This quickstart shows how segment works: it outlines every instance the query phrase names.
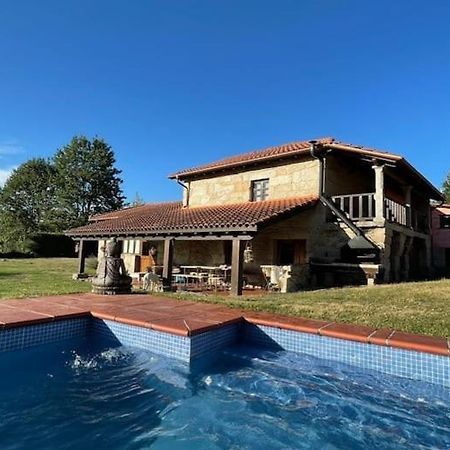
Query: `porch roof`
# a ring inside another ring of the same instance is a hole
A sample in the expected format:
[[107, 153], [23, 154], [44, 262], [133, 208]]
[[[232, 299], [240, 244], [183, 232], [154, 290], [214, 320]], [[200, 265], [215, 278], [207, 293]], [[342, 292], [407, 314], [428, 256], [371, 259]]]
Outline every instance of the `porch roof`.
[[219, 205], [199, 207], [183, 207], [181, 202], [174, 202], [154, 204], [146, 204], [142, 206], [128, 208], [114, 212], [93, 216], [87, 225], [69, 230], [65, 234], [72, 237], [96, 237], [142, 235], [173, 235], [189, 233], [220, 233], [257, 232], [259, 227], [273, 220], [281, 219], [290, 213], [299, 211], [316, 204], [318, 200], [317, 196], [310, 195], [301, 197], [253, 202], [248, 202], [225, 205]]

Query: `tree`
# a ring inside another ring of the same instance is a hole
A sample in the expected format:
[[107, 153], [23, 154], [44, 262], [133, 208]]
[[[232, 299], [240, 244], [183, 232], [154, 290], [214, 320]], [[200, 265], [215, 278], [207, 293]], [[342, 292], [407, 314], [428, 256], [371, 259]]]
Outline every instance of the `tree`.
[[46, 159], [36, 158], [26, 162], [13, 171], [0, 192], [0, 239], [2, 243], [3, 250], [9, 250], [17, 248], [31, 232], [54, 232], [57, 227], [54, 220], [56, 208], [54, 200], [54, 184], [55, 172], [53, 167]]
[[115, 166], [115, 156], [111, 148], [104, 140], [97, 138], [90, 140], [83, 136], [75, 136], [69, 144], [58, 150], [53, 160], [56, 173], [56, 199], [59, 209], [60, 222], [67, 228], [85, 224], [91, 215], [107, 212], [119, 209], [124, 206], [124, 198], [121, 187], [122, 180], [119, 176], [121, 172]]
[[444, 182], [442, 187], [443, 193], [446, 199], [446, 202], [450, 203], [450, 171], [447, 176], [447, 178]]
[[134, 207], [141, 206], [145, 204], [145, 202], [143, 198], [139, 193], [140, 192], [136, 192], [135, 196], [132, 202], [131, 201], [131, 206]]

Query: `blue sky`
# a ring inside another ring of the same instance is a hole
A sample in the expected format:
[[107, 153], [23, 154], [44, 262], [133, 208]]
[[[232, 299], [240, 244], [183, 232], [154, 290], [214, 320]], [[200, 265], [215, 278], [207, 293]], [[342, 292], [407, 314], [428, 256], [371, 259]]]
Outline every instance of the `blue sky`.
[[418, 1], [414, 0], [378, 1], [345, 0], [201, 1], [30, 0], [16, 1], [1, 1], [0, 29], [0, 182], [11, 168], [34, 156], [49, 156], [76, 134], [102, 136], [113, 146], [124, 181], [124, 191], [131, 200], [137, 191], [148, 201], [177, 199], [181, 193], [177, 185], [165, 177], [173, 171], [233, 154], [286, 142], [326, 136], [401, 153], [436, 185], [440, 186], [450, 167], [449, 135], [450, 119], [450, 2], [446, 0]]

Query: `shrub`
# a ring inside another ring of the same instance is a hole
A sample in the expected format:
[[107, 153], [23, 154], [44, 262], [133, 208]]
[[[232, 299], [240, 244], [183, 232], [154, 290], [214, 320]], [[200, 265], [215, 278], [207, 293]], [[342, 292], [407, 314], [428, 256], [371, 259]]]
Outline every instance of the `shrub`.
[[72, 239], [62, 234], [52, 233], [36, 233], [29, 236], [23, 244], [23, 249], [24, 253], [32, 254], [33, 256], [48, 257], [71, 257], [75, 256], [75, 245]]

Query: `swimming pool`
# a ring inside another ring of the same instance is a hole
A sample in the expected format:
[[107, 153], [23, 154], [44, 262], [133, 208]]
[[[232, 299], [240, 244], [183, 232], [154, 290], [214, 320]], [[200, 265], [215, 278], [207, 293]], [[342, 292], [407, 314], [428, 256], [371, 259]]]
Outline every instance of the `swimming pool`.
[[186, 363], [144, 350], [122, 345], [97, 337], [96, 339], [78, 338], [2, 354], [0, 358], [2, 381], [0, 388], [0, 446], [2, 450], [35, 448], [58, 449], [220, 449], [397, 449], [450, 448], [450, 396], [446, 389], [420, 381], [409, 380], [305, 354], [254, 346], [235, 345], [216, 353], [214, 360], [189, 367]]

